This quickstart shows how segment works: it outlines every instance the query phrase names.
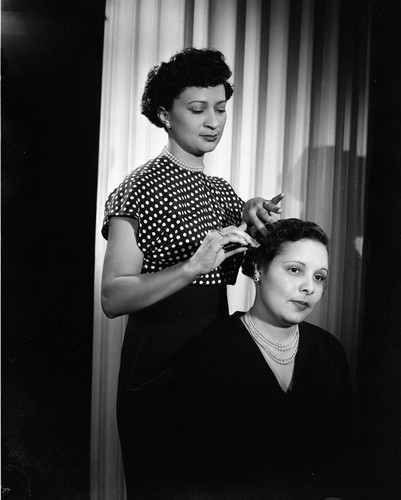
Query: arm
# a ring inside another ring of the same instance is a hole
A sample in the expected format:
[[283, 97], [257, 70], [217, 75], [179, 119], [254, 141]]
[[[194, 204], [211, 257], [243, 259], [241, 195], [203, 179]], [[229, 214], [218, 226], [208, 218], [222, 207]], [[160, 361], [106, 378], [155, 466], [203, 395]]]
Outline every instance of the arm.
[[[112, 318], [137, 311], [161, 300], [190, 284], [200, 275], [208, 273], [223, 262], [227, 257], [246, 251], [246, 246], [255, 244], [251, 237], [245, 232], [246, 227], [244, 223], [240, 227], [230, 226], [224, 229], [223, 235], [215, 230], [209, 232], [196, 252], [190, 259], [154, 273], [141, 274], [143, 255], [137, 243], [138, 222], [134, 219], [122, 217], [112, 217], [110, 221], [108, 241], [104, 262], [101, 297], [103, 310], [108, 317]], [[223, 247], [229, 243], [239, 243], [241, 247], [225, 252]]]
[[257, 231], [259, 231], [263, 234], [265, 234], [265, 223], [270, 224], [275, 222], [276, 218], [270, 213], [279, 214], [283, 210], [276, 205], [281, 202], [285, 195], [286, 194], [282, 193], [269, 200], [259, 197], [252, 198], [245, 203], [242, 216], [242, 221], [246, 223], [252, 235]]

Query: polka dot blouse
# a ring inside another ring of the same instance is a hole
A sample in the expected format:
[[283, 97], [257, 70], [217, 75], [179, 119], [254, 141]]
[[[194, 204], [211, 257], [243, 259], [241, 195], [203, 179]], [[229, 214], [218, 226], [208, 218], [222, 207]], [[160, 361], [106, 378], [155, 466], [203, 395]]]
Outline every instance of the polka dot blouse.
[[[228, 182], [221, 178], [208, 176], [202, 172], [193, 172], [182, 168], [162, 154], [129, 173], [124, 180], [110, 195], [106, 203], [102, 234], [107, 239], [110, 218], [114, 216], [132, 217], [138, 220], [138, 228], [137, 243], [144, 256], [142, 269], [142, 273], [153, 273], [186, 260], [193, 255], [210, 229], [240, 224], [243, 202], [236, 194]], [[193, 284], [208, 286], [215, 286], [223, 284], [234, 284], [242, 257], [235, 256], [228, 259], [210, 273], [200, 276]]]

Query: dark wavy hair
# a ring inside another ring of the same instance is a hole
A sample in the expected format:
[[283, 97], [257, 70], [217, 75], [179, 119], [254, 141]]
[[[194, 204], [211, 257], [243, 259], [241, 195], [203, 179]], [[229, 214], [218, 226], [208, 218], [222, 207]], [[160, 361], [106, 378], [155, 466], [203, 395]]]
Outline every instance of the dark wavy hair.
[[213, 87], [224, 84], [226, 100], [229, 100], [233, 93], [233, 87], [228, 81], [232, 73], [225, 61], [225, 57], [220, 51], [213, 49], [204, 49], [186, 48], [171, 57], [168, 62], [163, 62], [158, 66], [153, 67], [148, 74], [141, 102], [141, 113], [158, 127], [162, 128], [163, 124], [159, 121], [157, 110], [161, 106], [170, 111], [174, 99], [178, 97], [183, 90], [188, 87]]
[[295, 242], [302, 239], [308, 239], [322, 243], [328, 251], [329, 240], [325, 232], [315, 223], [294, 218], [281, 219], [274, 223], [266, 225], [267, 234], [259, 238], [260, 247], [256, 248], [250, 248], [246, 253], [242, 265], [242, 270], [243, 274], [251, 278], [253, 277], [255, 269], [267, 270], [272, 261], [282, 250], [285, 244], [289, 242]]

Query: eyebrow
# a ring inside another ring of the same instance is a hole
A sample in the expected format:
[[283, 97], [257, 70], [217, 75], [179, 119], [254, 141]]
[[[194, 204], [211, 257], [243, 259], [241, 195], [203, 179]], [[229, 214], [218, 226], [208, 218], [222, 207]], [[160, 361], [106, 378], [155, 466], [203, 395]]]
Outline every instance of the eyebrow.
[[[304, 266], [307, 265], [304, 262], [295, 260], [288, 260], [283, 262], [285, 263], [283, 264], [294, 263], [300, 264]], [[320, 269], [320, 270], [325, 271], [328, 273], [328, 269], [324, 267], [323, 267], [321, 268]]]
[[[199, 100], [194, 100], [187, 103], [189, 104], [198, 103], [207, 104], [208, 102], [209, 101]], [[223, 104], [227, 103], [227, 100], [224, 100], [217, 102], [216, 105]]]

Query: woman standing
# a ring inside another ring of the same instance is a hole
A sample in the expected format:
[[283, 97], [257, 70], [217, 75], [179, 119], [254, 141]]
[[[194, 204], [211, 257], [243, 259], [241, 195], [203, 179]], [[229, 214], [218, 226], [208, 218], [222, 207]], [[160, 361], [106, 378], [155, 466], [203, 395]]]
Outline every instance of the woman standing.
[[204, 155], [214, 150], [221, 138], [226, 120], [226, 104], [234, 91], [228, 80], [231, 74], [222, 54], [215, 50], [190, 48], [182, 51], [149, 72], [142, 100], [142, 113], [153, 123], [167, 131], [167, 144], [160, 155], [130, 173], [110, 195], [106, 205], [103, 235], [108, 240], [102, 282], [102, 303], [105, 314], [111, 318], [128, 313], [129, 318], [122, 350], [118, 392], [118, 424], [129, 498], [152, 478], [152, 467], [157, 459], [152, 435], [159, 417], [151, 411], [156, 399], [159, 409], [163, 391], [156, 398], [158, 375], [171, 355], [187, 340], [217, 317], [228, 315], [226, 286], [235, 283], [241, 257], [246, 248], [258, 245], [246, 231], [248, 227], [264, 228], [264, 223], [272, 220], [270, 212], [280, 212], [276, 205], [284, 195], [279, 195], [270, 202], [257, 197], [244, 203], [224, 179], [204, 175]]

